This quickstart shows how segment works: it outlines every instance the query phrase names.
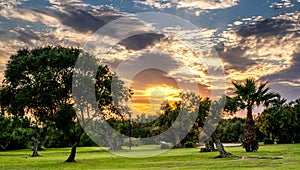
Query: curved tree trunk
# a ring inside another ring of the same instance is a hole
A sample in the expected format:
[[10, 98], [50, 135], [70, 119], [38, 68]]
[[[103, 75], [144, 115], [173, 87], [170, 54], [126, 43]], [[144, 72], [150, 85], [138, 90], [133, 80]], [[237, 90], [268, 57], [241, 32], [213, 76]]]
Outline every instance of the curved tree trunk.
[[252, 109], [251, 107], [247, 107], [247, 114], [246, 123], [244, 131], [243, 147], [245, 148], [246, 152], [254, 152], [258, 150], [259, 146], [259, 145], [256, 139], [255, 124], [255, 123], [253, 119], [252, 113]]
[[65, 162], [77, 162], [75, 160], [77, 145], [78, 147], [78, 143], [76, 142], [72, 147], [71, 152], [68, 158]]
[[72, 147], [71, 152], [68, 158], [65, 162], [76, 162], [75, 159], [77, 146], [79, 145], [80, 141], [80, 139], [84, 131], [82, 128], [79, 134], [78, 134], [76, 142], [74, 143]]
[[211, 137], [213, 141], [216, 145], [218, 152], [219, 150], [220, 155], [215, 158], [222, 158], [231, 157], [232, 155], [231, 153], [227, 152], [226, 151], [224, 148], [224, 147], [221, 142], [219, 138], [215, 132], [211, 135]]
[[209, 137], [205, 142], [205, 148], [201, 148], [200, 152], [211, 152], [216, 151], [215, 146], [214, 148], [214, 143], [212, 139], [212, 137]]

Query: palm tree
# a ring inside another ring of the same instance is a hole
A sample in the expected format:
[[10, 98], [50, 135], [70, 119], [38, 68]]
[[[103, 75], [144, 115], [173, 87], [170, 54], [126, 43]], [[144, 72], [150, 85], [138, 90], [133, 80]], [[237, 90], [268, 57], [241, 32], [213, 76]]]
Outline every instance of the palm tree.
[[240, 82], [234, 81], [232, 82], [236, 89], [234, 93], [235, 93], [235, 95], [234, 99], [237, 103], [237, 107], [240, 109], [246, 109], [247, 111], [246, 125], [245, 126], [244, 132], [243, 147], [245, 148], [246, 152], [250, 152], [257, 151], [259, 146], [257, 141], [256, 138], [255, 125], [252, 113], [254, 107], [262, 105], [268, 106], [273, 99], [278, 96], [276, 93], [269, 92], [269, 87], [266, 87], [267, 83], [268, 82], [263, 82], [259, 84], [254, 81], [256, 80], [249, 78], [247, 78], [245, 82]]

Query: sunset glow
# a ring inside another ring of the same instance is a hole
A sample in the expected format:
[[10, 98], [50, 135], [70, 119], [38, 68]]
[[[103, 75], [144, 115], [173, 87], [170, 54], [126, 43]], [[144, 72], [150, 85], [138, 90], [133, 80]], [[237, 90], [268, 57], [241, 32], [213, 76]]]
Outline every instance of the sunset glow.
[[143, 91], [139, 91], [139, 93], [133, 95], [132, 97], [131, 104], [133, 108], [134, 112], [138, 113], [155, 114], [159, 111], [160, 108], [162, 103], [166, 101], [170, 104], [172, 105], [176, 102], [181, 101], [180, 94], [181, 90], [171, 86], [165, 85], [155, 85], [157, 86], [150, 87], [146, 89]]

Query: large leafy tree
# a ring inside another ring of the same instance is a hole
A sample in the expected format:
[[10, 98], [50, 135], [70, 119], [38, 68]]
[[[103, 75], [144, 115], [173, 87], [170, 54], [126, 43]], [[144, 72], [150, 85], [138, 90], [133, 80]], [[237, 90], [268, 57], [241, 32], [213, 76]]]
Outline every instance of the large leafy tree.
[[[206, 120], [206, 127], [204, 123], [203, 131], [206, 135], [209, 134], [211, 134], [209, 140], [216, 145], [216, 147], [219, 152], [219, 156], [216, 157], [219, 158], [223, 158], [230, 157], [233, 155], [224, 149], [223, 144], [222, 144], [218, 134], [217, 133], [216, 128], [221, 118], [222, 113], [224, 113], [227, 107], [226, 99], [227, 98], [223, 97], [216, 101], [211, 102], [210, 108], [209, 110], [209, 114], [205, 116]], [[211, 148], [214, 148], [214, 146], [211, 146]], [[206, 146], [209, 144], [210, 145], [212, 145], [208, 143]], [[211, 131], [214, 130], [213, 132]]]
[[[224, 107], [225, 102], [223, 101], [226, 99], [223, 98], [218, 101], [212, 101], [208, 98], [202, 98], [197, 96], [193, 93], [183, 93], [181, 96], [182, 100], [180, 102], [176, 102], [175, 105], [171, 106], [170, 103], [166, 102], [162, 104], [162, 114], [157, 120], [158, 125], [160, 129], [164, 131], [171, 126], [177, 126], [174, 132], [172, 130], [168, 139], [174, 139], [175, 148], [183, 144], [188, 141], [199, 142], [205, 140], [210, 141], [216, 145], [219, 154], [218, 158], [230, 157], [232, 154], [226, 151], [223, 146], [219, 137], [219, 136], [215, 130], [218, 124], [222, 114]], [[196, 111], [194, 122], [186, 136], [180, 141], [173, 138], [179, 135], [181, 129], [186, 125], [186, 120], [190, 121], [194, 120], [188, 116], [183, 119], [181, 119], [181, 123], [174, 125], [175, 120], [178, 118], [179, 112], [186, 114], [193, 113], [190, 111]], [[191, 109], [188, 107], [199, 105], [196, 110]], [[188, 108], [188, 111], [183, 112], [186, 108]]]
[[246, 119], [240, 118], [235, 118], [231, 119], [225, 119], [221, 120], [221, 121], [217, 129], [218, 134], [220, 134], [220, 138], [222, 142], [230, 143], [239, 142], [243, 133], [244, 126], [245, 120]]
[[[92, 57], [87, 54], [83, 54], [78, 57], [78, 61], [73, 73], [73, 96], [75, 108], [77, 112], [77, 115], [82, 127], [93, 140], [96, 144], [101, 144], [105, 143], [109, 145], [109, 150], [114, 150], [121, 149], [122, 139], [122, 135], [114, 130], [119, 130], [120, 125], [118, 123], [124, 124], [121, 120], [128, 120], [130, 114], [130, 110], [126, 105], [126, 103], [130, 97], [132, 91], [125, 87], [125, 83], [116, 75], [110, 72], [107, 66], [98, 66], [96, 58]], [[76, 147], [74, 146], [70, 155], [70, 161], [74, 155]], [[119, 119], [117, 121], [113, 119]]]
[[[1, 107], [2, 111], [15, 117], [20, 118], [26, 116], [33, 117], [35, 124], [39, 127], [34, 140], [34, 155], [38, 145], [43, 137], [44, 132], [40, 133], [40, 129], [46, 129], [51, 126], [56, 128], [64, 134], [72, 144], [72, 150], [67, 162], [71, 162], [75, 161], [76, 148], [79, 144], [80, 138], [84, 131], [80, 126], [74, 110], [74, 104], [72, 90], [72, 82], [75, 65], [81, 50], [76, 48], [54, 47], [49, 46], [30, 50], [31, 49], [21, 49], [16, 54], [11, 56], [6, 68], [3, 86], [0, 94], [1, 100]], [[102, 106], [107, 105], [112, 100], [108, 100], [111, 96], [110, 88], [111, 74], [106, 66], [97, 66], [96, 80], [92, 89], [87, 89], [96, 91], [97, 104]], [[88, 55], [85, 58], [94, 58]], [[97, 65], [97, 62], [92, 63]]]
[[263, 105], [268, 106], [273, 99], [279, 95], [275, 94], [277, 93], [269, 92], [269, 87], [266, 86], [268, 82], [257, 83], [254, 79], [249, 78], [242, 82], [232, 81], [233, 84], [236, 89], [234, 98], [232, 100], [237, 103], [236, 104], [237, 108], [242, 110], [246, 109], [247, 113], [246, 122], [244, 131], [243, 146], [245, 148], [246, 152], [250, 152], [257, 151], [259, 147], [256, 137], [255, 124], [252, 113], [255, 107]]
[[70, 103], [71, 94], [72, 72], [73, 67], [81, 50], [73, 48], [53, 47], [47, 46], [49, 47], [38, 48], [30, 50], [28, 49], [20, 49], [16, 54], [11, 56], [6, 68], [4, 82], [1, 91], [1, 105], [4, 111], [12, 115], [17, 118], [21, 118], [27, 116], [32, 117], [34, 121], [31, 123], [34, 123], [33, 128], [38, 126], [41, 128], [35, 128], [36, 134], [33, 140], [34, 151], [32, 155], [34, 156], [38, 156], [37, 151], [38, 145], [41, 141], [45, 133], [40, 131], [46, 127], [52, 125], [55, 118], [54, 116], [63, 104], [64, 105]]
[[277, 143], [287, 143], [298, 142], [299, 140], [297, 134], [298, 129], [299, 131], [299, 123], [298, 114], [296, 110], [297, 104], [295, 106], [295, 102], [292, 102], [289, 104], [286, 103], [286, 99], [281, 99], [283, 98], [279, 97], [272, 103], [271, 107], [270, 107], [266, 109], [256, 118], [256, 122], [259, 128], [259, 130], [269, 137], [273, 142], [276, 138]]

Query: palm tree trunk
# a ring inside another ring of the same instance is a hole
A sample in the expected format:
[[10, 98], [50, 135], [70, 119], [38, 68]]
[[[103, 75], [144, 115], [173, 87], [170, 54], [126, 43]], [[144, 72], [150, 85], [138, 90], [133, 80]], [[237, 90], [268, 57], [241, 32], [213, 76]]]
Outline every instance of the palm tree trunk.
[[255, 125], [252, 114], [252, 107], [248, 106], [247, 109], [247, 115], [245, 128], [244, 133], [243, 147], [245, 148], [246, 152], [254, 152], [258, 150], [259, 146], [259, 145], [256, 139]]

